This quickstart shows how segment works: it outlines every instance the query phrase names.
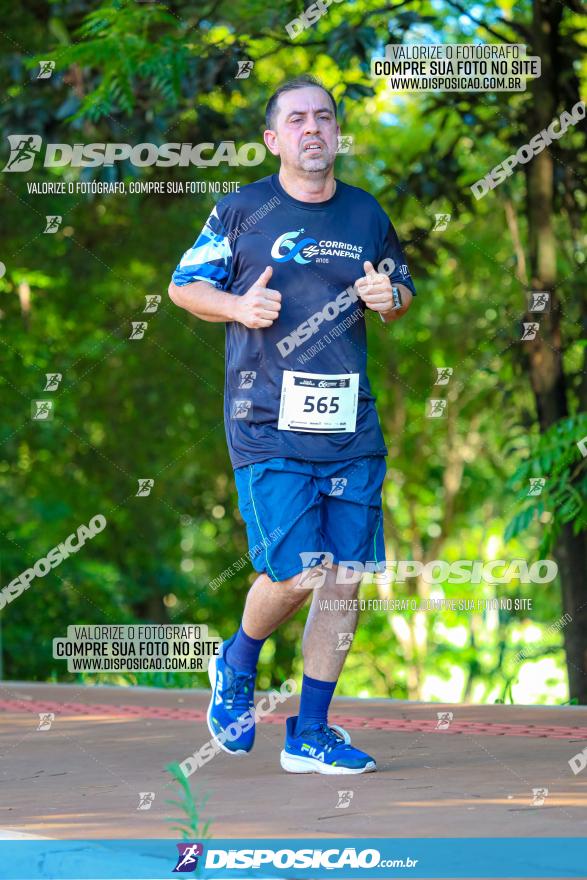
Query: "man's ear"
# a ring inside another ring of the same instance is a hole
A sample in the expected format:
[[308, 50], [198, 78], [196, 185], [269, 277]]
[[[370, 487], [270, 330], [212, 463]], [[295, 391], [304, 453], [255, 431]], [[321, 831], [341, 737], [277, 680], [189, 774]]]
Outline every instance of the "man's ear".
[[276, 132], [268, 128], [263, 134], [264, 143], [272, 154], [276, 156], [279, 155], [279, 149]]

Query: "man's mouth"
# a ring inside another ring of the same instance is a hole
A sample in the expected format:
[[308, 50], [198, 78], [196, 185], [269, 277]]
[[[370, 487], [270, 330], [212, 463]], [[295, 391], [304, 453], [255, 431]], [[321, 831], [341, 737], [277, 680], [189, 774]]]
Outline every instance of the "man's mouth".
[[316, 153], [322, 150], [322, 145], [317, 142], [309, 142], [304, 146], [303, 151], [307, 153]]

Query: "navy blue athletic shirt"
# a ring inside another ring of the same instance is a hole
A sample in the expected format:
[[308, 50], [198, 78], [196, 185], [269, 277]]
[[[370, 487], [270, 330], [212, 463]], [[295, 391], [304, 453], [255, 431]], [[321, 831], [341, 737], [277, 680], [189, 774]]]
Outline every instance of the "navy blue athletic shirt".
[[[172, 277], [178, 287], [201, 279], [237, 296], [245, 294], [268, 265], [274, 269], [268, 286], [282, 294], [280, 315], [270, 328], [250, 329], [237, 322], [226, 322], [225, 426], [233, 468], [275, 457], [297, 458], [318, 463], [387, 453], [366, 371], [367, 344], [364, 305], [351, 286], [364, 275], [363, 263], [367, 259], [397, 283], [403, 284], [416, 293], [395, 229], [375, 198], [363, 190], [337, 180], [334, 196], [318, 204], [299, 201], [287, 194], [275, 173], [219, 200], [193, 247], [185, 253]], [[277, 429], [283, 370], [324, 374], [359, 373], [359, 397], [355, 432], [319, 434]]]

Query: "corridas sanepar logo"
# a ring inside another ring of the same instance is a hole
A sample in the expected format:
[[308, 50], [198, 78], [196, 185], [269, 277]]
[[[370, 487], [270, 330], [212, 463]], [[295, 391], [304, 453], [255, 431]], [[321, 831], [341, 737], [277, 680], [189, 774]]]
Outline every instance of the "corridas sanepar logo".
[[298, 230], [285, 232], [274, 241], [271, 251], [271, 258], [278, 263], [284, 263], [292, 260], [301, 265], [310, 263], [313, 259], [317, 262], [328, 263], [331, 256], [348, 258], [360, 260], [363, 249], [362, 247], [351, 243], [327, 240], [318, 241], [314, 238], [308, 237], [298, 238], [306, 231], [302, 228]]

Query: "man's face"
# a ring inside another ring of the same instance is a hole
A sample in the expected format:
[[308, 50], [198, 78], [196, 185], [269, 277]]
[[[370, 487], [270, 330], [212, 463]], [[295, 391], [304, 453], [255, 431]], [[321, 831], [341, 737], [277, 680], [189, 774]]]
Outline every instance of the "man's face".
[[279, 155], [284, 168], [299, 172], [322, 174], [333, 166], [338, 144], [339, 128], [335, 118], [333, 105], [327, 93], [317, 86], [309, 86], [286, 92], [279, 96], [273, 123], [274, 129], [266, 130], [264, 134], [265, 144], [274, 155]]

